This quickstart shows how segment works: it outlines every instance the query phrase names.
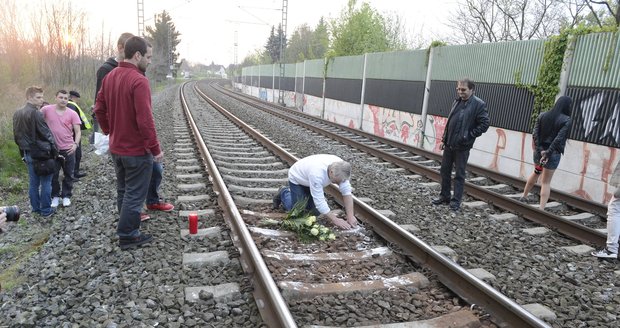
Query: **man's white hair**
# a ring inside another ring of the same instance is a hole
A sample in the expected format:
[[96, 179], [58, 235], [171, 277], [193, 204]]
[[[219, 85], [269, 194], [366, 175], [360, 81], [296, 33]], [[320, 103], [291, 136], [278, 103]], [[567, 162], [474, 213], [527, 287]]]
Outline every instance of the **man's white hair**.
[[340, 180], [342, 181], [346, 180], [349, 180], [351, 175], [351, 164], [345, 161], [339, 161], [333, 163], [328, 166], [328, 170], [332, 170], [333, 176], [336, 180]]

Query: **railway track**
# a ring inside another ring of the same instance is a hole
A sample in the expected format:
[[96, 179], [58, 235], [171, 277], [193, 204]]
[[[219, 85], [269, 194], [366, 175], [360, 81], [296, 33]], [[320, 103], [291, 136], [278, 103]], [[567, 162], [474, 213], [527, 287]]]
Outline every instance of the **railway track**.
[[[274, 213], [270, 210], [271, 198], [279, 186], [286, 183], [286, 167], [297, 160], [294, 156], [221, 108], [195, 87], [195, 92], [210, 102], [208, 106], [217, 107], [220, 113], [210, 109], [201, 109], [199, 116], [208, 124], [200, 129], [200, 124], [190, 123], [198, 142], [218, 194], [219, 207], [225, 209], [237, 245], [241, 250], [242, 266], [252, 277], [257, 303], [265, 321], [274, 326], [307, 325], [366, 325], [425, 320], [438, 323], [453, 322], [468, 325], [481, 321], [489, 325], [484, 311], [490, 312], [494, 321], [508, 325], [545, 327], [546, 324], [404, 229], [364, 202], [356, 199], [356, 213], [365, 223], [353, 231], [341, 232], [336, 242], [306, 244], [300, 243], [292, 233], [258, 227], [261, 218], [282, 217], [282, 213]], [[446, 285], [470, 303], [486, 304], [483, 312], [467, 310], [467, 304], [441, 285]], [[333, 188], [330, 193], [339, 202], [338, 195]], [[222, 172], [221, 179], [216, 177], [218, 172]], [[286, 298], [286, 306], [279, 298]]]
[[[524, 221], [520, 211], [509, 213], [493, 204], [487, 203], [465, 207], [461, 216], [442, 209], [429, 206], [430, 197], [423, 201], [424, 205], [415, 205], [410, 208], [400, 206], [392, 207], [391, 202], [403, 198], [405, 203], [411, 202], [412, 198], [394, 197], [394, 190], [381, 192], [381, 185], [387, 181], [378, 180], [370, 183], [373, 187], [360, 189], [355, 194], [395, 213], [381, 212], [392, 217], [397, 224], [412, 231], [418, 236], [431, 241], [431, 245], [487, 282], [502, 293], [510, 295], [519, 303], [534, 311], [530, 304], [539, 302], [550, 309], [552, 314], [537, 314], [552, 322], [561, 322], [561, 326], [570, 326], [574, 323], [588, 321], [586, 317], [594, 315], [603, 323], [609, 321], [609, 306], [602, 305], [607, 298], [600, 299], [598, 295], [608, 295], [610, 291], [602, 278], [613, 279], [613, 263], [599, 262], [587, 255], [591, 249], [588, 245], [575, 244], [579, 239], [601, 241], [602, 232], [590, 230], [584, 239], [580, 231], [583, 225], [569, 223], [575, 230], [572, 237], [570, 233], [556, 234], [557, 228], [547, 229]], [[427, 195], [432, 192], [434, 183], [393, 164], [380, 159], [368, 157], [368, 153], [358, 152], [346, 143], [328, 138], [314, 130], [299, 130], [295, 134], [305, 135], [301, 139], [291, 135], [282, 135], [278, 126], [286, 125], [290, 121], [280, 121], [274, 116], [264, 120], [260, 115], [255, 115], [256, 108], [232, 101], [205, 85], [202, 89], [223, 103], [229, 102], [227, 106], [238, 116], [250, 122], [266, 135], [270, 135], [283, 146], [297, 152], [302, 139], [304, 143], [317, 144], [316, 150], [306, 154], [328, 151], [336, 153], [349, 153], [349, 160], [353, 163], [358, 160], [371, 162], [374, 167], [380, 167], [379, 173], [375, 172], [379, 179], [393, 179], [398, 175], [403, 182], [399, 182], [398, 190], [403, 190], [402, 183], [415, 186], [408, 189]], [[445, 226], [439, 230], [427, 213], [425, 217], [418, 217], [424, 211], [444, 217], [440, 221], [459, 221], [457, 225]], [[582, 296], [566, 297], [566, 290], [581, 289], [588, 297], [588, 306], [584, 308]], [[559, 212], [554, 212], [556, 216], [574, 214], [572, 205], [563, 204]], [[473, 231], [459, 226], [463, 221], [484, 230]], [[446, 242], [446, 237], [452, 233], [465, 243]], [[420, 159], [414, 152], [410, 151], [408, 156], [404, 151], [391, 149], [391, 152]], [[353, 173], [354, 187], [360, 181], [368, 180], [366, 176], [357, 176]], [[525, 206], [509, 197], [509, 203], [514, 203], [528, 211], [531, 206]], [[601, 216], [594, 216], [591, 225], [600, 225]], [[502, 252], [501, 248], [518, 252], [507, 257], [508, 253]], [[486, 269], [488, 275], [481, 274], [477, 267]], [[589, 283], [593, 285], [584, 290], [581, 286]], [[539, 276], [546, 271], [551, 272], [546, 276]], [[522, 253], [518, 253], [519, 249], [529, 249]], [[498, 262], [491, 266], [489, 260]], [[467, 245], [479, 245], [473, 249]], [[455, 248], [456, 253], [451, 252], [450, 247]], [[485, 302], [470, 302], [478, 305]], [[376, 147], [379, 142], [371, 141]], [[548, 286], [558, 284], [549, 290]], [[527, 280], [533, 277], [541, 277], [531, 280]], [[444, 241], [437, 243], [437, 238]], [[563, 237], [569, 235], [571, 240]], [[379, 148], [395, 148], [385, 146]]]
[[[522, 180], [474, 165], [468, 164], [468, 174], [465, 184], [465, 193], [472, 199], [483, 202], [560, 232], [565, 235], [585, 243], [596, 245], [604, 244], [606, 237], [605, 226], [606, 206], [579, 197], [555, 190], [551, 190], [551, 198], [545, 211], [539, 210], [535, 204], [524, 204], [518, 200], [525, 184]], [[439, 171], [441, 155], [388, 139], [319, 119], [315, 117], [258, 100], [252, 97], [227, 90], [216, 84], [210, 85], [230, 97], [270, 113], [289, 122], [374, 156], [381, 160], [433, 181], [440, 181]], [[464, 202], [464, 206], [481, 206], [480, 202]]]

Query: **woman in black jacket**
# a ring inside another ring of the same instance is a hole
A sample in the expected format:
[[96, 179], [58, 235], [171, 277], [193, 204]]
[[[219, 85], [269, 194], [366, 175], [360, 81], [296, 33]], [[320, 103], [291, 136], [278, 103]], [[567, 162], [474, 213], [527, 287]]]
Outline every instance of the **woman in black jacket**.
[[540, 195], [540, 209], [544, 210], [550, 195], [550, 184], [555, 171], [559, 164], [561, 156], [564, 152], [566, 142], [571, 126], [571, 109], [572, 99], [567, 96], [561, 96], [556, 102], [552, 110], [540, 114], [536, 122], [532, 135], [535, 146], [534, 157], [535, 170], [528, 178], [521, 200], [525, 199], [532, 188], [538, 181], [542, 176]]

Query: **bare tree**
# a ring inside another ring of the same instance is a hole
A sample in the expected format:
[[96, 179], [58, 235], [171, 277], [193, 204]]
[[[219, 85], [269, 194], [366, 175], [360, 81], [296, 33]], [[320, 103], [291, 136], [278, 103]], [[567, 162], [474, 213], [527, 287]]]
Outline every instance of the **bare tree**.
[[[620, 0], [585, 0], [592, 14], [595, 18], [599, 26], [609, 25], [605, 21], [605, 17], [609, 17], [613, 22], [616, 26], [620, 26]], [[601, 10], [596, 10], [594, 6], [601, 8]]]
[[453, 41], [457, 43], [473, 43], [489, 41], [494, 42], [501, 41], [524, 40], [543, 38], [556, 33], [560, 30], [562, 24], [565, 20], [564, 2], [560, 0], [464, 0], [458, 7], [451, 19], [449, 25], [460, 32], [458, 37]]

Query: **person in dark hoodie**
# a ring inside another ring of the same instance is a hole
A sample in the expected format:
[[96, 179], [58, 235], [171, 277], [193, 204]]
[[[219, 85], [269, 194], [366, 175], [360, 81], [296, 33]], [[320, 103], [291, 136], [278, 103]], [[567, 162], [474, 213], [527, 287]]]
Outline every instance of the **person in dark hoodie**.
[[550, 184], [555, 171], [559, 165], [561, 156], [564, 152], [566, 142], [571, 126], [571, 109], [572, 99], [567, 96], [561, 96], [557, 100], [553, 108], [549, 111], [540, 114], [536, 122], [532, 135], [535, 148], [533, 157], [534, 159], [535, 169], [528, 179], [521, 198], [521, 202], [525, 199], [533, 187], [542, 176], [540, 195], [540, 209], [544, 210], [550, 195]]
[[[111, 57], [106, 60], [99, 68], [96, 73], [96, 90], [94, 99], [96, 99], [102, 84], [104, 77], [115, 68], [118, 67], [118, 63], [124, 61], [124, 46], [126, 41], [135, 35], [127, 32], [122, 34], [117, 41], [117, 53], [116, 57]], [[99, 132], [99, 126], [95, 115], [92, 111], [94, 109], [94, 105], [91, 109], [91, 115], [93, 120], [93, 132]], [[89, 138], [89, 143], [94, 145], [94, 139], [95, 133], [92, 133]]]

